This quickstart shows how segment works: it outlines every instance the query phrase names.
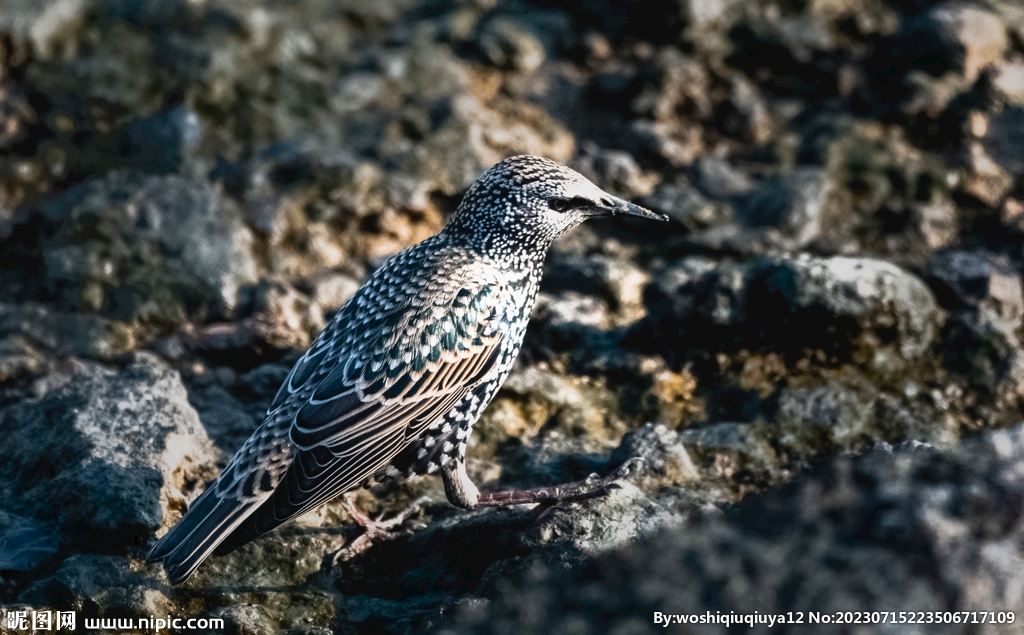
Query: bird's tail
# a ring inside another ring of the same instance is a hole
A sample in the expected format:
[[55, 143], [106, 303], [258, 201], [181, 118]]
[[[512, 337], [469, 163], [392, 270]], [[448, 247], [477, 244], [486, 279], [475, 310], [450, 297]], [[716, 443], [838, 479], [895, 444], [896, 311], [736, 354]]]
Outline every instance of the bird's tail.
[[244, 501], [233, 497], [223, 498], [217, 495], [215, 486], [210, 486], [189, 508], [184, 517], [152, 547], [147, 557], [148, 562], [162, 562], [171, 583], [175, 585], [185, 581], [196, 569], [264, 500], [258, 498], [251, 501]]

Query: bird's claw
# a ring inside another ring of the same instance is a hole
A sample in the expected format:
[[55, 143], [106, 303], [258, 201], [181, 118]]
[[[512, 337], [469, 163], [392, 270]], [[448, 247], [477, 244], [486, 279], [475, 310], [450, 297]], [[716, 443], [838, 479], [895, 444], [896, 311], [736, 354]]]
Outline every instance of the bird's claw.
[[424, 496], [417, 499], [407, 507], [389, 519], [383, 520], [385, 514], [382, 513], [374, 519], [357, 508], [350, 497], [345, 496], [344, 500], [347, 510], [357, 524], [363, 527], [365, 531], [350, 543], [336, 552], [332, 557], [332, 566], [351, 559], [367, 550], [373, 543], [375, 539], [391, 540], [412, 532], [408, 530], [395, 531], [411, 516], [417, 513], [431, 498]]

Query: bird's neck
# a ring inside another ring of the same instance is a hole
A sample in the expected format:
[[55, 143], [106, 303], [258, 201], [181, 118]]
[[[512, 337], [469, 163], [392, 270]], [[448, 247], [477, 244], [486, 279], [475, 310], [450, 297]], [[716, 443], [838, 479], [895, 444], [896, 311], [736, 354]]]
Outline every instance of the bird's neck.
[[541, 270], [545, 257], [555, 237], [535, 234], [521, 234], [511, 235], [503, 228], [497, 227], [489, 228], [478, 225], [468, 226], [458, 222], [456, 217], [442, 230], [438, 237], [448, 244], [461, 247], [479, 255], [507, 269], [526, 270]]

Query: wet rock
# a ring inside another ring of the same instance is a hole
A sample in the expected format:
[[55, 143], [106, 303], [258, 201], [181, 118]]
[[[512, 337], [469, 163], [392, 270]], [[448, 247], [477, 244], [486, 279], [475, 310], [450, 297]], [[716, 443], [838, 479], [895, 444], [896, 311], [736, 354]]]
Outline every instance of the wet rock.
[[[1019, 545], [1024, 529], [1019, 508], [1008, 503], [1020, 495], [1020, 481], [1012, 476], [1021, 469], [1021, 429], [985, 433], [954, 450], [910, 444], [857, 457], [839, 457], [768, 494], [749, 498], [725, 510], [695, 516], [682, 526], [566, 570], [537, 561], [491, 586], [487, 596], [491, 601], [449, 616], [446, 633], [544, 633], [572, 626], [582, 632], [600, 632], [609, 628], [636, 633], [664, 632], [664, 624], [652, 623], [655, 612], [702, 615], [709, 612], [786, 615], [797, 611], [830, 613], [849, 610], [885, 611], [894, 604], [918, 604], [948, 611], [973, 610], [991, 601], [1002, 610], [1019, 611], [1024, 599], [1014, 581], [1016, 563], [1024, 561]], [[975, 625], [951, 624], [931, 627], [928, 632], [971, 633]], [[978, 626], [986, 633], [999, 633], [1005, 625]], [[729, 632], [724, 625], [708, 625], [709, 632]]]
[[3, 412], [0, 424], [8, 441], [0, 465], [11, 491], [5, 492], [7, 502], [39, 518], [58, 520], [62, 529], [62, 544], [87, 552], [122, 551], [131, 545], [141, 546], [154, 530], [173, 521], [185, 498], [181, 491], [191, 488], [199, 478], [206, 477], [216, 456], [195, 411], [189, 404], [178, 375], [149, 354], [139, 353], [119, 372], [92, 365], [79, 365], [78, 370], [53, 386], [39, 401], [16, 404]]
[[252, 251], [252, 234], [208, 183], [176, 176], [149, 176], [127, 171], [118, 171], [73, 189], [43, 206], [44, 219], [58, 227], [56, 235], [43, 244], [47, 283], [70, 307], [80, 307], [123, 319], [175, 321], [202, 310], [225, 311], [236, 306], [240, 286], [256, 281], [257, 267]]

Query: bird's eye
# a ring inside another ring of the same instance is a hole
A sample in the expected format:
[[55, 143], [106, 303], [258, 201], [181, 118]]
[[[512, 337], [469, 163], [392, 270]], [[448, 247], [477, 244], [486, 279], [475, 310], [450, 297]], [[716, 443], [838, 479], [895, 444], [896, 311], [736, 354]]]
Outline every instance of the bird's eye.
[[591, 207], [596, 206], [593, 202], [583, 197], [574, 197], [569, 199], [561, 198], [553, 198], [549, 199], [549, 205], [552, 210], [560, 212], [564, 212], [568, 210], [576, 208]]

